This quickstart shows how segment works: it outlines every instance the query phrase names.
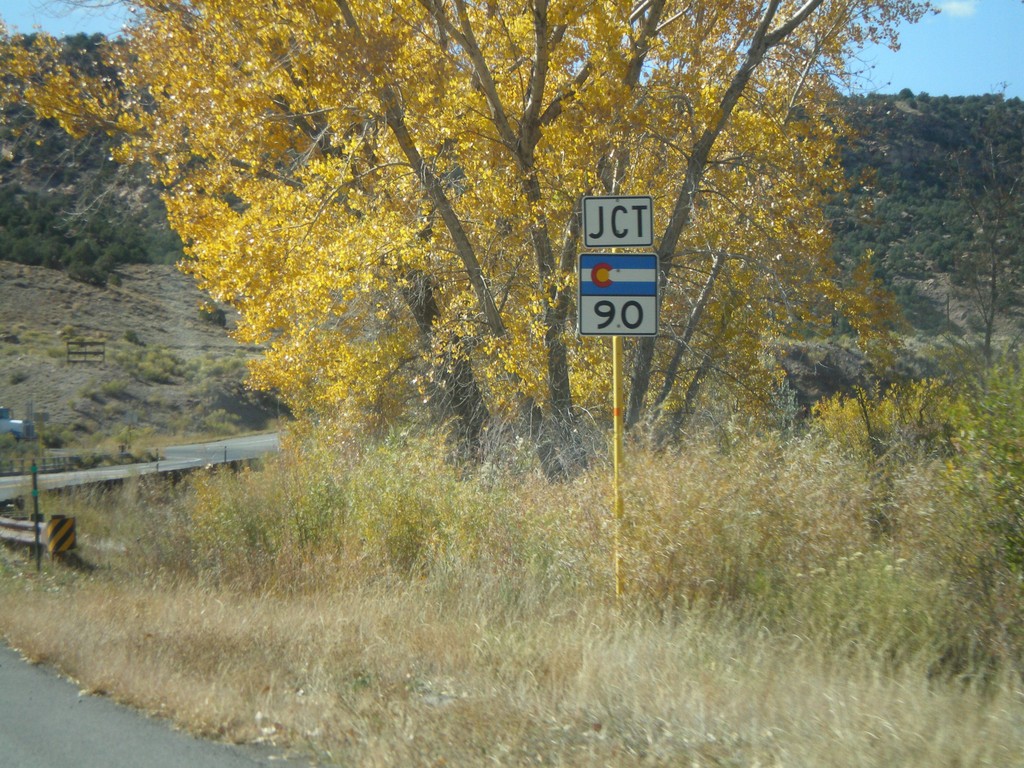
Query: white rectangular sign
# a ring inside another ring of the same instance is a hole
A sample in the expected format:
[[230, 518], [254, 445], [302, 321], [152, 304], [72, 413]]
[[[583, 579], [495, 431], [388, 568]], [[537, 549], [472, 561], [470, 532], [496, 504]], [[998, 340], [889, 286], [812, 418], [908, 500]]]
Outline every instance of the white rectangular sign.
[[579, 308], [579, 332], [581, 336], [657, 336], [658, 309], [656, 296], [638, 296], [634, 297], [618, 296], [597, 297], [593, 296], [581, 296]]
[[583, 230], [585, 247], [647, 247], [653, 245], [653, 202], [651, 196], [604, 196], [602, 197], [584, 197], [582, 203]]

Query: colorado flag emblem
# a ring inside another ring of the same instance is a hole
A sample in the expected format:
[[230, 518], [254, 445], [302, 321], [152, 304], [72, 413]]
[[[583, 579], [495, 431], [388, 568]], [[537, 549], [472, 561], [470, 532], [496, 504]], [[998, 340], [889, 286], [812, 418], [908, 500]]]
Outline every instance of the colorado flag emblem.
[[628, 255], [620, 254], [581, 254], [579, 282], [581, 296], [655, 296], [657, 292], [657, 256], [653, 254]]

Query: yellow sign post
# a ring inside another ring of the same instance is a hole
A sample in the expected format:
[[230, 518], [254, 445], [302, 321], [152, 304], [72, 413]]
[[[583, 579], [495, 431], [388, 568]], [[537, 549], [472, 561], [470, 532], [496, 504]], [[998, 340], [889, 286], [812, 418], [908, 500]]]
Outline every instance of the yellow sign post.
[[614, 442], [613, 447], [613, 470], [614, 556], [615, 589], [617, 598], [621, 598], [624, 591], [624, 582], [625, 576], [623, 567], [621, 533], [624, 514], [624, 505], [621, 484], [623, 453], [623, 385], [622, 381], [623, 357], [622, 337], [617, 335], [612, 337]]

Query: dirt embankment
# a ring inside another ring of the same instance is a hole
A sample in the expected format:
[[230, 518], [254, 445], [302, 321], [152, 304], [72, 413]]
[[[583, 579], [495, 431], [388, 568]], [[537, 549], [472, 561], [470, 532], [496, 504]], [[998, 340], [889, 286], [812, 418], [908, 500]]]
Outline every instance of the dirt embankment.
[[[169, 265], [129, 265], [118, 269], [118, 284], [100, 287], [73, 281], [60, 271], [0, 261], [0, 405], [14, 408], [17, 416], [42, 415], [50, 425], [80, 436], [93, 432], [113, 433], [126, 426], [150, 427], [161, 433], [202, 433], [222, 410], [239, 428], [255, 429], [263, 427], [272, 409], [266, 401], [243, 389], [244, 361], [258, 353], [256, 348], [239, 346], [229, 335], [235, 319], [227, 312], [225, 327], [202, 314], [206, 300], [191, 278]], [[102, 362], [68, 363], [66, 351], [68, 338], [105, 341], [105, 356]]]

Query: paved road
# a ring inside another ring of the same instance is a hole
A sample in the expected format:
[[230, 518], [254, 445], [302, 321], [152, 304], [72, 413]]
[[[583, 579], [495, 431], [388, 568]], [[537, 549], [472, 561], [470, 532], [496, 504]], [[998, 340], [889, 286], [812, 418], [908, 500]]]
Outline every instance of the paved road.
[[307, 764], [284, 760], [275, 749], [252, 747], [238, 747], [202, 741], [172, 729], [162, 721], [150, 719], [103, 698], [79, 694], [77, 687], [44, 669], [27, 664], [13, 651], [0, 644], [0, 764], [5, 768], [255, 768], [285, 766], [292, 767]]
[[[211, 464], [250, 459], [278, 451], [280, 437], [275, 433], [242, 437], [199, 444], [168, 447], [162, 450], [162, 461], [39, 475], [39, 487], [43, 490], [65, 487], [109, 480], [122, 480], [132, 476], [189, 469]], [[26, 497], [31, 491], [30, 476], [0, 477], [0, 500], [21, 496]]]
[[178, 446], [170, 446], [162, 450], [162, 456], [168, 460], [181, 460], [198, 459], [208, 463], [213, 463], [251, 459], [275, 452], [279, 449], [279, 437], [277, 433], [270, 433], [220, 440], [207, 443]]

